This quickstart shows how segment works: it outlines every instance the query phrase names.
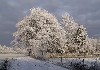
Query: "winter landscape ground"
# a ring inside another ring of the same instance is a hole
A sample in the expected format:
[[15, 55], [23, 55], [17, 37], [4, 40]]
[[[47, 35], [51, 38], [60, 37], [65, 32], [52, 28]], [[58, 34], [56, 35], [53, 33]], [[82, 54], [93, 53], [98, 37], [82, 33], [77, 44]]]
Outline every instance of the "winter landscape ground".
[[[67, 70], [65, 68], [58, 66], [55, 65], [50, 63], [47, 61], [47, 62], [34, 59], [30, 57], [17, 54], [16, 55], [12, 54], [14, 55], [9, 54], [3, 55], [5, 54], [0, 54], [0, 62], [1, 66], [0, 64], [0, 70], [3, 70], [2, 67], [3, 62], [6, 60], [8, 61], [7, 65], [7, 69], [3, 69], [6, 70]], [[7, 58], [8, 58], [8, 59], [7, 60]], [[6, 68], [6, 67], [5, 66], [5, 68]]]
[[[95, 58], [83, 58], [79, 59], [80, 58], [63, 58], [63, 62], [61, 63], [59, 58], [55, 58], [47, 60], [48, 61], [43, 61], [35, 59], [25, 55], [21, 54], [16, 54], [10, 55], [12, 54], [7, 54], [3, 55], [5, 54], [0, 54], [0, 70], [100, 70], [100, 66], [99, 63], [100, 65], [100, 60]], [[83, 60], [84, 59], [84, 62]]]
[[8, 59], [20, 57], [25, 57], [27, 55], [23, 54], [13, 54], [9, 53], [11, 54], [0, 54], [0, 59], [3, 59], [10, 58]]

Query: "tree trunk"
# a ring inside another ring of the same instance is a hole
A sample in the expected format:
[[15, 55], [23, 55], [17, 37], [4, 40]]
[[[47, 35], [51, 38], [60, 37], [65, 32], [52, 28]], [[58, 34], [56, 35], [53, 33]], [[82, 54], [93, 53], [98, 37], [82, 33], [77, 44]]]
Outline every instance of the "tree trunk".
[[62, 52], [61, 54], [61, 64], [62, 62]]

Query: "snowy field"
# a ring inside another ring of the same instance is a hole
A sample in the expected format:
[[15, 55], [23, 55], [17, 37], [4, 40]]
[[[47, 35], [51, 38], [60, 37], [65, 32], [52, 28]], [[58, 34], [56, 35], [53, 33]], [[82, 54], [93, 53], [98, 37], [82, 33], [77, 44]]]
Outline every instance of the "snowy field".
[[20, 57], [25, 57], [27, 55], [21, 54], [0, 54], [0, 59], [3, 59], [10, 58], [8, 59]]
[[[78, 69], [79, 70], [100, 70], [100, 60], [97, 58], [98, 59], [94, 58], [84, 58], [84, 66], [82, 62], [83, 60], [83, 58], [80, 59], [76, 58], [63, 58], [63, 63], [61, 63], [60, 58], [57, 58], [49, 59], [49, 61], [43, 61], [37, 60], [33, 58], [26, 56], [23, 54], [0, 54], [0, 66], [0, 70], [3, 70], [1, 68], [5, 66], [2, 65], [7, 65], [5, 67], [8, 68], [4, 70], [78, 70], [76, 69], [81, 67], [83, 66], [85, 69]], [[7, 63], [5, 59], [8, 58], [7, 61]], [[77, 68], [75, 69], [72, 68]]]
[[[81, 58], [82, 59], [76, 58], [63, 58], [62, 63], [65, 64], [67, 65], [65, 66], [71, 65], [69, 64], [74, 63], [83, 62], [83, 59], [84, 59], [84, 63], [90, 65], [92, 63], [96, 62], [100, 63], [100, 59], [98, 58]], [[53, 59], [49, 59], [50, 62], [54, 64], [56, 64], [61, 63], [61, 59], [59, 58], [55, 58]]]
[[15, 59], [17, 60], [12, 60], [11, 62], [11, 66], [9, 70], [66, 70], [66, 69], [59, 66], [58, 66], [51, 64], [48, 62], [38, 60], [28, 57], [21, 57], [19, 58]]
[[[63, 67], [69, 70], [96, 70], [100, 70], [100, 59], [98, 58], [80, 58], [82, 59], [76, 58], [63, 58], [63, 60], [61, 64], [61, 59], [59, 58], [52, 58], [54, 59], [49, 59], [50, 62], [55, 65]], [[91, 68], [92, 68], [93, 69], [91, 69]]]
[[[58, 66], [55, 65], [50, 63], [47, 61], [42, 61], [34, 59], [24, 55], [25, 54], [0, 54], [0, 70], [2, 70], [2, 68], [3, 66], [1, 65], [6, 65], [7, 67], [6, 66], [7, 70], [67, 70], [65, 68]], [[6, 58], [8, 58], [7, 61], [7, 63], [5, 63]], [[12, 58], [13, 58], [13, 59], [12, 60]], [[6, 69], [5, 68], [5, 70], [6, 70]]]
[[[100, 61], [100, 59], [99, 58], [79, 58], [81, 59], [77, 58], [63, 58], [62, 61], [64, 63], [77, 62], [79, 62], [83, 60], [84, 59], [84, 61], [89, 62], [91, 62]], [[49, 61], [54, 62], [61, 62], [61, 59], [59, 58], [51, 58], [53, 59], [49, 59]]]

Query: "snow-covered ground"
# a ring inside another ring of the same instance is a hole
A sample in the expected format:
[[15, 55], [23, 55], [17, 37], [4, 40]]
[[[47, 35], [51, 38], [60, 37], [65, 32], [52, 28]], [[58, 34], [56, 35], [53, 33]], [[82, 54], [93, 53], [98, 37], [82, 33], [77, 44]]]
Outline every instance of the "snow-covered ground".
[[[74, 58], [66, 58], [64, 59], [63, 57], [63, 63], [60, 62], [60, 58], [53, 59], [49, 59], [49, 61], [43, 61], [37, 60], [33, 58], [26, 56], [23, 54], [0, 54], [0, 65], [2, 65], [2, 62], [7, 58], [8, 58], [8, 62], [10, 63], [7, 63], [11, 65], [10, 66], [8, 65], [9, 66], [8, 70], [70, 70], [70, 67], [69, 66], [71, 65], [71, 61], [73, 63], [77, 62], [75, 63], [82, 62], [83, 58], [80, 59], [76, 58], [78, 59]], [[84, 61], [84, 63], [88, 65], [90, 68], [91, 64], [93, 65], [96, 61], [99, 67], [100, 63], [100, 60], [95, 58], [85, 58]], [[97, 69], [99, 70], [99, 68]]]
[[10, 69], [8, 70], [66, 70], [66, 69], [59, 66], [54, 65], [48, 62], [38, 60], [28, 57], [21, 57], [17, 58], [13, 60], [10, 61], [11, 63]]
[[[82, 64], [87, 65], [87, 67], [90, 67], [95, 66], [93, 67], [99, 66], [97, 68], [99, 69], [92, 69], [93, 70], [100, 70], [100, 59], [98, 58], [79, 58], [81, 59], [77, 58], [63, 58], [63, 60], [61, 64], [61, 59], [59, 58], [52, 58], [54, 59], [49, 59], [49, 60], [52, 64], [66, 68], [69, 70], [70, 70], [70, 69], [75, 63], [77, 65], [78, 63], [81, 67]], [[90, 69], [88, 69], [88, 70], [92, 70]], [[80, 63], [81, 63], [81, 64], [80, 65]], [[72, 69], [71, 68], [71, 70], [72, 70]], [[74, 70], [74, 69], [73, 68], [73, 70]], [[75, 70], [76, 70], [76, 69], [75, 68]], [[80, 70], [80, 69], [79, 68], [79, 70]]]
[[[56, 64], [58, 62], [59, 63], [59, 58], [58, 60], [56, 59], [51, 59], [53, 60], [52, 63], [50, 59], [50, 61], [42, 61], [38, 60], [28, 57], [19, 57], [10, 61], [11, 65], [9, 70], [70, 70], [69, 67], [70, 63], [73, 62], [73, 63], [76, 62], [77, 63], [83, 60], [84, 59], [82, 59], [68, 58], [64, 60], [63, 60], [65, 64], [64, 65], [66, 66], [63, 66], [63, 63], [61, 67], [59, 64]], [[85, 58], [84, 61], [85, 59], [84, 63], [88, 65], [89, 65], [90, 68], [91, 64], [92, 62], [92, 64], [96, 62], [96, 59], [94, 58]], [[99, 66], [100, 60], [97, 60]]]
[[11, 58], [23, 57], [27, 56], [23, 54], [13, 54], [9, 53], [11, 54], [0, 54], [0, 59], [4, 59], [8, 58], [12, 59]]

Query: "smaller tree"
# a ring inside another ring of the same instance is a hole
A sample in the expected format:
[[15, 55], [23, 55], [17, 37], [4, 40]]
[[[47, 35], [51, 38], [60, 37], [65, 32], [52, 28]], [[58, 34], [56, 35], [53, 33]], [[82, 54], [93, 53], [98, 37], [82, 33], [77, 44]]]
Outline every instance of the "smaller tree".
[[96, 49], [96, 45], [97, 39], [93, 39], [88, 37], [88, 39], [86, 40], [88, 40], [86, 44], [87, 48], [84, 49], [87, 50], [89, 55], [93, 55], [93, 53], [94, 53]]
[[84, 45], [84, 49], [87, 41], [87, 36], [88, 38], [87, 32], [85, 27], [82, 26], [84, 25], [80, 25], [76, 23], [75, 22], [72, 17], [68, 14], [65, 13], [64, 17], [63, 15], [62, 18], [62, 22], [64, 26], [64, 28], [66, 32], [66, 43], [65, 44], [68, 48], [69, 52], [72, 52], [70, 53], [75, 52], [79, 52], [79, 49], [83, 48], [82, 45], [83, 47]]

